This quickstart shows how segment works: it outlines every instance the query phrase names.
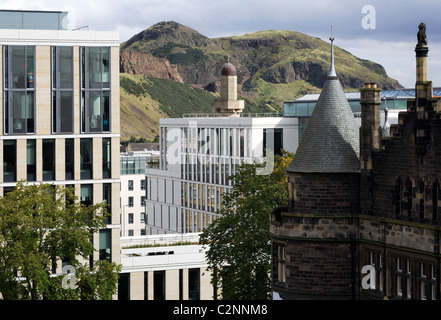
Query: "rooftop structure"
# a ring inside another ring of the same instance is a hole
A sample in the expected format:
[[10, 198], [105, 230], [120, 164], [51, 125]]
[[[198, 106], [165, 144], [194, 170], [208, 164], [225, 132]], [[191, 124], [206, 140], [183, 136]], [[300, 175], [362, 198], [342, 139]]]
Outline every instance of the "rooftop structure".
[[331, 37], [332, 58], [331, 69], [322, 91], [298, 147], [293, 160], [287, 171], [292, 172], [357, 172], [359, 168], [359, 162], [358, 158], [359, 150], [359, 142], [358, 127], [355, 121], [353, 114], [347, 101], [340, 83], [335, 73], [333, 59], [333, 37]]

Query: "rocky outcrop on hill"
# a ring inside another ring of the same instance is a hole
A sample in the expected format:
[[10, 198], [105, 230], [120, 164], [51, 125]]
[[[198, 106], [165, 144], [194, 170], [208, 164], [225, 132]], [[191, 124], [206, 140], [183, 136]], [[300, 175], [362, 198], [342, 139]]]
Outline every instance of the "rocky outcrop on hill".
[[146, 76], [151, 76], [163, 79], [168, 79], [182, 83], [184, 83], [183, 79], [178, 71], [177, 66], [170, 63], [167, 59], [163, 58], [159, 58], [155, 57], [150, 54], [143, 53], [135, 51], [128, 50], [121, 52], [120, 57], [120, 72], [123, 73], [136, 74]]

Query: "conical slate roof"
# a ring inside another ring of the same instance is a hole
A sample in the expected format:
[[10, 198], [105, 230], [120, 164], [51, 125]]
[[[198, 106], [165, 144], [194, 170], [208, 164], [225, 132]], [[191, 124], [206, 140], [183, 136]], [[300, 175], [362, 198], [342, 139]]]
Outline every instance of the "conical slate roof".
[[357, 172], [359, 169], [359, 129], [338, 78], [332, 74], [332, 66], [331, 71], [326, 81], [316, 105], [301, 140], [292, 162], [287, 169], [288, 172], [311, 173], [340, 173]]

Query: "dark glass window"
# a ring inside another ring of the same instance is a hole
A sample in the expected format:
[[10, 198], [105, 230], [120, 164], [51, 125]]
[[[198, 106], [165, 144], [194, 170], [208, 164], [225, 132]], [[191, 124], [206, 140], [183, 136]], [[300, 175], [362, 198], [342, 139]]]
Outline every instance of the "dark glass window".
[[53, 139], [43, 139], [43, 181], [54, 180], [55, 180], [55, 140]]
[[162, 271], [154, 271], [154, 289], [153, 287], [154, 293], [154, 300], [165, 300], [165, 270], [160, 270]]
[[93, 159], [92, 148], [92, 139], [88, 138], [84, 138], [86, 139], [80, 139], [80, 161], [81, 179], [92, 179], [93, 177], [93, 168], [92, 163]]
[[84, 206], [92, 205], [93, 203], [93, 185], [91, 184], [84, 184], [82, 185], [81, 186], [81, 191], [80, 198], [81, 204], [86, 205]]
[[110, 178], [111, 178], [111, 139], [109, 138], [103, 138], [102, 141], [102, 156], [103, 162], [102, 171], [103, 179]]
[[[283, 147], [283, 129], [263, 129], [263, 156], [266, 156], [266, 149], [271, 146], [271, 143], [267, 143], [267, 134], [268, 136], [269, 138], [273, 138], [273, 143], [272, 145], [274, 149], [273, 151], [274, 155], [281, 155], [281, 154]], [[271, 131], [269, 132], [267, 133], [267, 131]]]
[[16, 161], [17, 157], [16, 146], [16, 140], [4, 140], [3, 143], [3, 163], [4, 161], [3, 168], [4, 171], [3, 174], [4, 175], [3, 180], [5, 182], [15, 182], [16, 180]]
[[107, 183], [103, 184], [103, 201], [106, 205], [107, 212], [109, 213], [109, 217], [108, 215], [105, 222], [108, 224], [112, 223], [111, 222], [111, 216], [110, 216], [112, 212], [111, 209], [111, 183]]
[[83, 47], [81, 50], [81, 64], [82, 68], [81, 73], [81, 128], [82, 132], [106, 132], [110, 131], [110, 48], [106, 47]]
[[73, 180], [74, 178], [74, 139], [65, 139], [65, 179], [68, 180]]
[[34, 133], [35, 127], [35, 98], [34, 94], [35, 82], [34, 74], [35, 70], [35, 50], [34, 46], [4, 46], [4, 66], [5, 70], [4, 75], [4, 107], [5, 121], [4, 126], [6, 134], [19, 134]]
[[36, 181], [36, 140], [27, 140], [27, 181]]
[[100, 260], [104, 260], [111, 261], [111, 230], [109, 229], [101, 229], [99, 232], [99, 258]]
[[73, 52], [73, 47], [53, 47], [52, 50], [52, 127], [54, 133], [73, 133]]
[[188, 282], [189, 300], [200, 300], [200, 269], [198, 268], [188, 269], [188, 278], [189, 276]]

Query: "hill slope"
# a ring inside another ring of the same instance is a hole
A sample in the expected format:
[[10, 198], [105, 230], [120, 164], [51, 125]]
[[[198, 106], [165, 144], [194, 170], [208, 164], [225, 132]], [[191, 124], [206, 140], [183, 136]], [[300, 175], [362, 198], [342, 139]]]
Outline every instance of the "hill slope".
[[[284, 101], [292, 100], [306, 93], [317, 92], [322, 88], [330, 66], [330, 43], [295, 31], [262, 31], [246, 35], [211, 39], [190, 28], [175, 22], [160, 22], [136, 35], [121, 45], [120, 70], [124, 78], [131, 74], [138, 75], [138, 82], [144, 76], [148, 78], [151, 86], [158, 94], [148, 93], [152, 101], [152, 110], [156, 110], [154, 105], [162, 111], [161, 116], [181, 116], [183, 112], [193, 112], [210, 110], [205, 104], [214, 99], [215, 95], [211, 94], [209, 99], [203, 98], [207, 91], [218, 93], [221, 67], [229, 60], [238, 70], [239, 96], [246, 100], [244, 112], [267, 112], [282, 111]], [[345, 90], [358, 90], [366, 82], [376, 82], [383, 90], [402, 87], [397, 81], [388, 77], [383, 67], [376, 63], [358, 58], [343, 49], [335, 47], [335, 69]], [[193, 93], [192, 99], [181, 92], [175, 91], [173, 104], [166, 105], [172, 100], [157, 101], [166, 91], [160, 93], [163, 83], [155, 82], [153, 78], [166, 79], [188, 87], [184, 90]], [[130, 134], [122, 114], [122, 124], [127, 127], [122, 131], [122, 135]], [[146, 121], [146, 126], [154, 125], [156, 116], [151, 115], [151, 121]], [[135, 113], [141, 108], [134, 106], [136, 101], [131, 98]], [[175, 107], [179, 100], [188, 107]], [[122, 104], [130, 104], [125, 101], [128, 96], [122, 96]], [[197, 87], [206, 90], [189, 89], [188, 86]], [[193, 99], [201, 105], [188, 103]]]

